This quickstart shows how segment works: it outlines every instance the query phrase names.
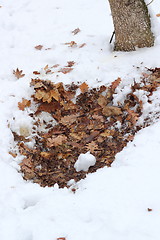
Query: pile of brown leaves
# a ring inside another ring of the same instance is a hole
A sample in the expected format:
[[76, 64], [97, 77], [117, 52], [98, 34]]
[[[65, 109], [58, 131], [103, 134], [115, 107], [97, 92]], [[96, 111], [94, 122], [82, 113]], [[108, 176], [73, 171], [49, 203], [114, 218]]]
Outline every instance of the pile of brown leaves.
[[[136, 83], [131, 87], [131, 93], [128, 94], [123, 104], [119, 103], [118, 107], [113, 105], [113, 99], [115, 92], [121, 81], [120, 77], [116, 80], [108, 87], [102, 86], [97, 89], [89, 89], [88, 85], [84, 83], [79, 86], [74, 84], [64, 86], [62, 83], [55, 84], [49, 81], [45, 81], [40, 79], [32, 79], [31, 84], [35, 92], [32, 98], [32, 102], [23, 99], [19, 105], [20, 111], [31, 105], [37, 105], [37, 109], [31, 116], [34, 120], [33, 132], [37, 132], [33, 136], [35, 143], [33, 148], [29, 148], [27, 144], [29, 140], [28, 137], [18, 135], [14, 133], [15, 140], [19, 148], [19, 152], [24, 155], [24, 159], [20, 164], [24, 179], [38, 183], [42, 186], [52, 186], [57, 182], [61, 188], [66, 186], [69, 180], [74, 179], [76, 182], [85, 177], [87, 173], [95, 172], [96, 170], [105, 166], [111, 166], [116, 154], [126, 146], [127, 142], [133, 140], [135, 133], [141, 128], [136, 126], [136, 122], [142, 113], [143, 104], [134, 93], [137, 89], [145, 90], [151, 95], [160, 85], [160, 81], [156, 80], [160, 78], [160, 68], [150, 69], [151, 73], [143, 77], [141, 85]], [[74, 165], [79, 155], [88, 151], [96, 157], [96, 162], [95, 166], [90, 167], [88, 172], [81, 171], [76, 173]], [[44, 121], [45, 131], [40, 131], [36, 130], [39, 124], [38, 116], [43, 112], [49, 113], [57, 123], [53, 125]], [[76, 97], [76, 92], [79, 87], [81, 94]]]

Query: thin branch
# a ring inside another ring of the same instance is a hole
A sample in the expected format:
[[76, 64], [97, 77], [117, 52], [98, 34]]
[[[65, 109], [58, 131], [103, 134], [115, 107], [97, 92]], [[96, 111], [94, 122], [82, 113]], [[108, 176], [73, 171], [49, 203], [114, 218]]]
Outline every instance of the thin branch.
[[155, 0], [151, 0], [151, 2], [146, 5], [148, 6]]

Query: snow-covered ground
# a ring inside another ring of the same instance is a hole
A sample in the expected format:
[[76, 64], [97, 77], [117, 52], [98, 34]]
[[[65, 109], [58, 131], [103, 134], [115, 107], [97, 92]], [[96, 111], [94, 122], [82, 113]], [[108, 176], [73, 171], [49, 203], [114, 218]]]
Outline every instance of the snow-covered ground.
[[[145, 67], [160, 67], [160, 18], [156, 17], [160, 10], [159, 0], [155, 0], [148, 6], [151, 12], [153, 29], [156, 39], [154, 47], [147, 49], [141, 49], [131, 53], [114, 53], [109, 43], [113, 30], [112, 20], [108, 2], [103, 0], [48, 0], [44, 1], [40, 0], [0, 0], [0, 44], [1, 48], [0, 55], [0, 184], [0, 240], [55, 240], [59, 238], [70, 240], [95, 240], [100, 239], [117, 240], [159, 240], [160, 232], [160, 158], [160, 122], [142, 130], [137, 134], [133, 142], [128, 145], [123, 151], [116, 155], [116, 159], [111, 168], [100, 169], [96, 173], [90, 174], [76, 185], [77, 190], [75, 194], [69, 189], [59, 189], [57, 185], [52, 188], [42, 188], [38, 185], [23, 180], [21, 174], [17, 172], [19, 161], [15, 161], [8, 153], [9, 149], [13, 144], [13, 137], [9, 127], [14, 123], [16, 127], [28, 123], [27, 113], [19, 111], [17, 104], [23, 97], [29, 98], [32, 92], [29, 86], [30, 81], [33, 76], [33, 71], [41, 71], [41, 79], [46, 79], [42, 69], [47, 65], [52, 66], [59, 63], [61, 67], [65, 67], [68, 61], [75, 61], [74, 70], [68, 74], [58, 73], [48, 75], [48, 79], [56, 82], [61, 81], [65, 83], [78, 82], [87, 82], [89, 86], [98, 86], [102, 84], [108, 84], [118, 77], [122, 78], [121, 87], [130, 85], [134, 78], [139, 79], [141, 72], [145, 71]], [[13, 74], [17, 67], [26, 75], [18, 81]], [[78, 46], [72, 47], [65, 44], [75, 40]], [[76, 36], [71, 32], [77, 28], [81, 30]], [[38, 44], [43, 46], [41, 51], [34, 49]], [[78, 47], [83, 43], [87, 44], [81, 48]], [[159, 105], [157, 102], [156, 111]]]

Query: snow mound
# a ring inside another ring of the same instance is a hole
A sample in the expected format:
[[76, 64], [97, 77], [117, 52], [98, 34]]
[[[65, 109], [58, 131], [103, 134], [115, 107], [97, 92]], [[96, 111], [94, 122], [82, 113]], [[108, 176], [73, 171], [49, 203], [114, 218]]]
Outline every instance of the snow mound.
[[82, 171], [88, 171], [88, 170], [90, 166], [94, 166], [96, 162], [96, 158], [91, 154], [89, 153], [91, 152], [88, 152], [84, 154], [80, 154], [77, 161], [76, 162], [74, 166], [77, 172]]

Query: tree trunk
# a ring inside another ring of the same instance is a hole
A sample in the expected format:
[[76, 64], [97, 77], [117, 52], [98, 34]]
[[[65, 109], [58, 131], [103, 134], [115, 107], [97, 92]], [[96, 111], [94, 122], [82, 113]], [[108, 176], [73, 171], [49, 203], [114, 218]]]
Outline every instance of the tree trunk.
[[148, 11], [148, 9], [144, 1], [145, 0], [109, 0], [110, 5], [112, 14], [115, 31], [115, 43], [114, 50], [117, 51], [132, 51], [136, 49], [136, 47], [142, 48], [145, 47], [150, 47], [154, 45], [154, 37], [152, 32], [151, 31], [151, 26], [150, 17]]

